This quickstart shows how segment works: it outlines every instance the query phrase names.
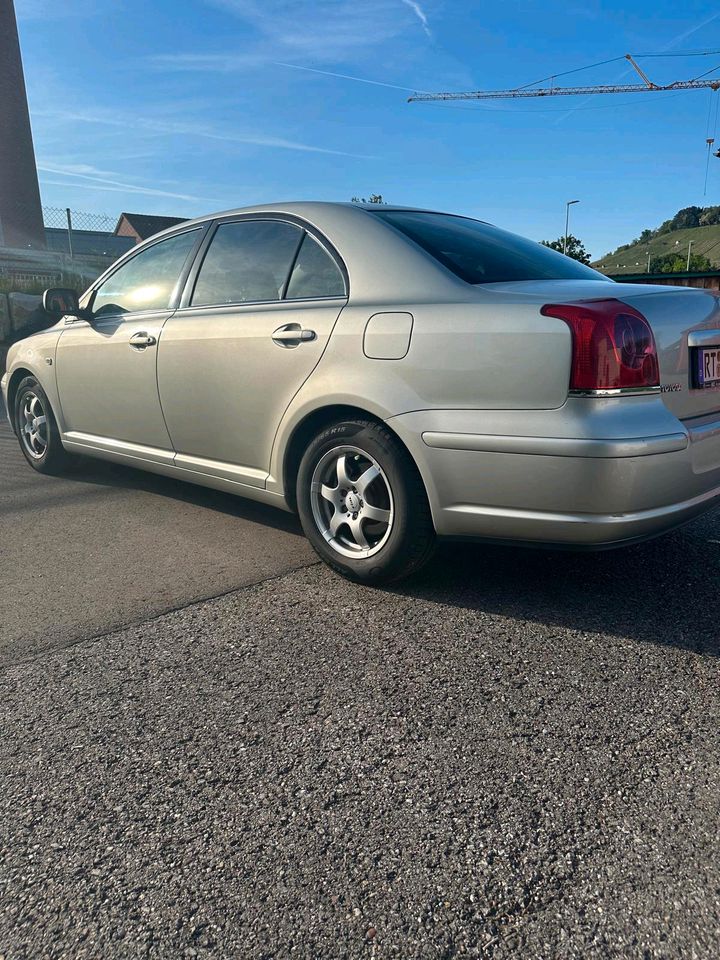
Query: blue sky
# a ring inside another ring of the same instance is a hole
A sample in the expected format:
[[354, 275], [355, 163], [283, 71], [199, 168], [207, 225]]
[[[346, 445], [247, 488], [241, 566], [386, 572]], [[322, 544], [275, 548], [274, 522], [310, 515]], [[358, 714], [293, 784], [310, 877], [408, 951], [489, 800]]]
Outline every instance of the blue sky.
[[[579, 198], [570, 226], [596, 257], [661, 222], [682, 206], [720, 204], [720, 161], [712, 157], [707, 194], [703, 196], [709, 92], [445, 104], [407, 104], [409, 91], [508, 88], [624, 54], [720, 50], [720, 13], [711, 2], [664, 0], [479, 3], [463, 0], [105, 0], [15, 0], [44, 204], [115, 215], [122, 210], [192, 216], [230, 207], [288, 199], [344, 200], [378, 191], [391, 202], [468, 213], [539, 240], [563, 233], [565, 200]], [[713, 57], [676, 57], [640, 61], [658, 83], [693, 77], [720, 63], [720, 53]], [[566, 78], [567, 83], [633, 82], [626, 63], [613, 63]]]

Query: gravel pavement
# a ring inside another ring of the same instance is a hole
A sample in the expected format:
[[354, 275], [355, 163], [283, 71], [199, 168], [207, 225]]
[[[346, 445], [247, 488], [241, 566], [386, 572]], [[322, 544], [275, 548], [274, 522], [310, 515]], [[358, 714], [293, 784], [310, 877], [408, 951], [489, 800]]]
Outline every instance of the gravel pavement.
[[6, 960], [30, 958], [452, 958], [709, 958], [720, 956], [720, 631], [716, 605], [720, 565], [720, 519], [715, 514], [659, 541], [614, 554], [578, 555], [468, 547], [445, 548], [420, 579], [385, 592], [347, 584], [316, 564], [97, 638], [35, 652], [3, 667], [0, 712], [0, 955]]

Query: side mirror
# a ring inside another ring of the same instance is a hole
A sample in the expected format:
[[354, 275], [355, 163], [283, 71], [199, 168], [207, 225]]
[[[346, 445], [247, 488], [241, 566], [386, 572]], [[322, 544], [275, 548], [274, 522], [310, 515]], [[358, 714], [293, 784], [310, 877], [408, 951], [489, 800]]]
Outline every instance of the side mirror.
[[83, 312], [79, 305], [79, 298], [77, 292], [69, 288], [50, 288], [44, 291], [42, 303], [43, 309], [52, 317], [59, 319], [63, 316], [81, 316]]

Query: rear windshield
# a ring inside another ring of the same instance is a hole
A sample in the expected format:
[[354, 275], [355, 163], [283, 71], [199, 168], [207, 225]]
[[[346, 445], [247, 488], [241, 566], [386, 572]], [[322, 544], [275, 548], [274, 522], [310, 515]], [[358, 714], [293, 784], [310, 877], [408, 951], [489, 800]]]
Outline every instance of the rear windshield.
[[557, 279], [608, 279], [595, 270], [540, 244], [474, 219], [445, 214], [413, 211], [385, 211], [378, 209], [371, 212], [398, 229], [467, 283], [478, 284], [511, 281]]

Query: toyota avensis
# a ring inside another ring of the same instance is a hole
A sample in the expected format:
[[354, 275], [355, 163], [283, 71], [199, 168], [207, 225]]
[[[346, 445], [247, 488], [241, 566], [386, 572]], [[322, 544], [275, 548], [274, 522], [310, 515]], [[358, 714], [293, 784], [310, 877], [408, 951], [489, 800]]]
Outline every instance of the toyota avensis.
[[416, 209], [307, 202], [247, 208], [183, 223], [143, 243], [111, 267], [80, 299], [70, 289], [47, 290], [43, 304], [53, 326], [12, 346], [2, 387], [14, 431], [30, 465], [42, 472], [60, 471], [75, 454], [91, 455], [224, 490], [298, 512], [306, 535], [320, 556], [339, 572], [358, 580], [382, 583], [411, 573], [429, 557], [437, 536], [593, 548], [621, 545], [661, 533], [713, 506], [720, 497], [720, 298], [700, 290], [614, 283], [593, 270], [538, 244], [474, 219]]

